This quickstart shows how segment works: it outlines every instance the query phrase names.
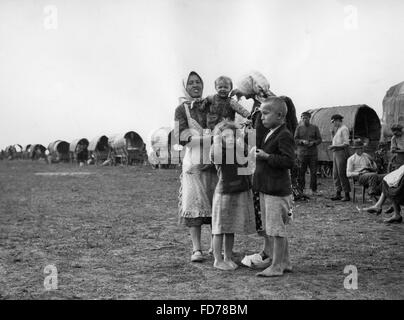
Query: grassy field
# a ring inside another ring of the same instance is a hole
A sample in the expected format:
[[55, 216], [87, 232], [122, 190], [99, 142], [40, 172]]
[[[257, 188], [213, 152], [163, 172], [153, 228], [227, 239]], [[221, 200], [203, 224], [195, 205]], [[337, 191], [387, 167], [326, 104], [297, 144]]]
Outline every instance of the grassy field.
[[[149, 167], [100, 167], [90, 166], [82, 168], [69, 164], [47, 165], [41, 162], [0, 160], [0, 299], [403, 299], [404, 277], [403, 225], [384, 225], [381, 217], [360, 212], [354, 203], [334, 203], [324, 197], [296, 204], [295, 219], [290, 228], [290, 248], [294, 272], [283, 277], [270, 279], [254, 277], [257, 271], [242, 267], [233, 272], [220, 272], [212, 267], [213, 259], [209, 255], [204, 263], [196, 264], [190, 263], [191, 245], [187, 230], [177, 225], [179, 170], [154, 170]], [[236, 236], [235, 249], [237, 261], [261, 248], [261, 239], [256, 235]], [[44, 267], [51, 264], [56, 265], [58, 273], [58, 290], [44, 290]], [[358, 290], [348, 290], [343, 287], [345, 265], [356, 265], [358, 272]], [[320, 188], [328, 196], [332, 190], [331, 180], [320, 179]], [[209, 228], [204, 228], [203, 233], [204, 247], [208, 250]]]

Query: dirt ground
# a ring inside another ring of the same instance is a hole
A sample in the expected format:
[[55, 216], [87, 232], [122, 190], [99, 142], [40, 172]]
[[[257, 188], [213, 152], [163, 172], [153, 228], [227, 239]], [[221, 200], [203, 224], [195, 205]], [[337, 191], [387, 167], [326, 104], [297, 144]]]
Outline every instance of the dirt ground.
[[[290, 249], [294, 272], [279, 278], [255, 278], [256, 271], [243, 267], [231, 272], [218, 271], [212, 267], [213, 259], [209, 255], [203, 264], [190, 263], [191, 247], [188, 231], [177, 225], [179, 170], [154, 170], [149, 167], [100, 167], [90, 166], [82, 168], [69, 164], [48, 165], [44, 163], [19, 160], [11, 161], [2, 160], [0, 164], [0, 299], [403, 299], [404, 277], [403, 225], [385, 225], [382, 221], [384, 214], [377, 216], [358, 211], [362, 204], [334, 203], [323, 196], [308, 202], [296, 203], [294, 223], [290, 226]], [[235, 250], [238, 263], [245, 254], [252, 254], [261, 248], [261, 239], [256, 235], [236, 236]], [[58, 289], [47, 291], [44, 287], [44, 267], [51, 264], [55, 265], [58, 273]], [[355, 265], [358, 271], [358, 290], [344, 289], [345, 265]], [[320, 188], [328, 196], [332, 190], [331, 179], [320, 179]], [[209, 228], [203, 228], [204, 249], [208, 250]]]

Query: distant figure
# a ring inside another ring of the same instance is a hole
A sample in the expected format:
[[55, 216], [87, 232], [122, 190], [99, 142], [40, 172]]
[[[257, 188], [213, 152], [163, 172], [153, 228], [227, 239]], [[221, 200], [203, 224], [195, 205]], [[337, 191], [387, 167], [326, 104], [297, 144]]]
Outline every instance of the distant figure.
[[88, 159], [88, 151], [85, 145], [81, 144], [80, 143], [77, 147], [77, 162], [78, 162], [80, 166], [84, 166]]
[[294, 137], [297, 148], [297, 156], [299, 163], [299, 176], [298, 181], [300, 190], [304, 193], [305, 185], [305, 176], [308, 166], [310, 170], [310, 187], [313, 195], [317, 195], [317, 173], [318, 151], [317, 147], [322, 141], [321, 135], [319, 129], [316, 125], [310, 123], [311, 114], [308, 112], [303, 112], [301, 116], [302, 124], [297, 127]]
[[49, 149], [46, 149], [45, 152], [45, 156], [46, 162], [47, 164], [51, 164], [52, 162], [52, 155], [50, 153]]
[[[336, 131], [334, 135], [333, 134], [332, 145], [328, 147], [333, 153], [333, 178], [335, 186], [336, 192], [335, 196], [330, 199], [334, 201], [340, 200], [345, 201], [350, 201], [350, 184], [346, 174], [347, 159], [349, 155], [349, 131], [348, 127], [343, 124], [343, 116], [336, 114], [331, 117], [331, 121]], [[341, 192], [344, 191], [344, 196], [342, 199]]]
[[42, 152], [40, 148], [38, 146], [34, 151], [32, 156], [32, 160], [38, 159], [42, 158]]
[[14, 146], [10, 146], [8, 150], [8, 160], [13, 160], [15, 156], [16, 152], [16, 150]]

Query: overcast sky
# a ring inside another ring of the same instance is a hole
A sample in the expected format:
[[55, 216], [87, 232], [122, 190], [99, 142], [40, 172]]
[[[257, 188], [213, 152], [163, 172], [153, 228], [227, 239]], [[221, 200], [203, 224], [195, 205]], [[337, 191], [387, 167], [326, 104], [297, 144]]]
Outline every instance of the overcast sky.
[[268, 79], [275, 94], [291, 96], [299, 113], [310, 108], [357, 104], [369, 104], [381, 117], [383, 96], [389, 87], [404, 80], [404, 0], [294, 0], [288, 1], [214, 0], [99, 0], [95, 1], [63, 0], [0, 0], [0, 149], [10, 144], [48, 143], [57, 139], [69, 141], [83, 137], [90, 139], [99, 134], [110, 134], [132, 130], [141, 134], [147, 142], [153, 130], [163, 126], [173, 126], [173, 116], [181, 91], [181, 77], [190, 70], [196, 70], [203, 76], [205, 84], [204, 95], [213, 93], [213, 80], [220, 75], [229, 75], [234, 81], [249, 70], [260, 70]]

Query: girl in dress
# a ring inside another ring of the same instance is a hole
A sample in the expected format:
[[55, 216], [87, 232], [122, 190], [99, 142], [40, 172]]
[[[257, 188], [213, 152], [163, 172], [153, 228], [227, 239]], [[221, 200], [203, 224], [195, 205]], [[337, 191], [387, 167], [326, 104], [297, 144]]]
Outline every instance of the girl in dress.
[[[218, 173], [219, 180], [213, 197], [212, 212], [212, 224], [214, 267], [223, 270], [234, 270], [239, 266], [232, 260], [232, 253], [234, 242], [234, 234], [251, 234], [255, 233], [255, 220], [251, 179], [251, 175], [245, 175], [245, 171], [239, 169], [246, 169], [247, 163], [244, 165], [240, 164], [240, 159], [245, 159], [247, 155], [247, 149], [242, 138], [236, 139], [238, 131], [234, 122], [224, 121], [217, 126], [215, 130], [214, 140], [211, 150], [211, 160], [216, 166]], [[224, 259], [222, 256], [222, 250], [224, 240]]]

